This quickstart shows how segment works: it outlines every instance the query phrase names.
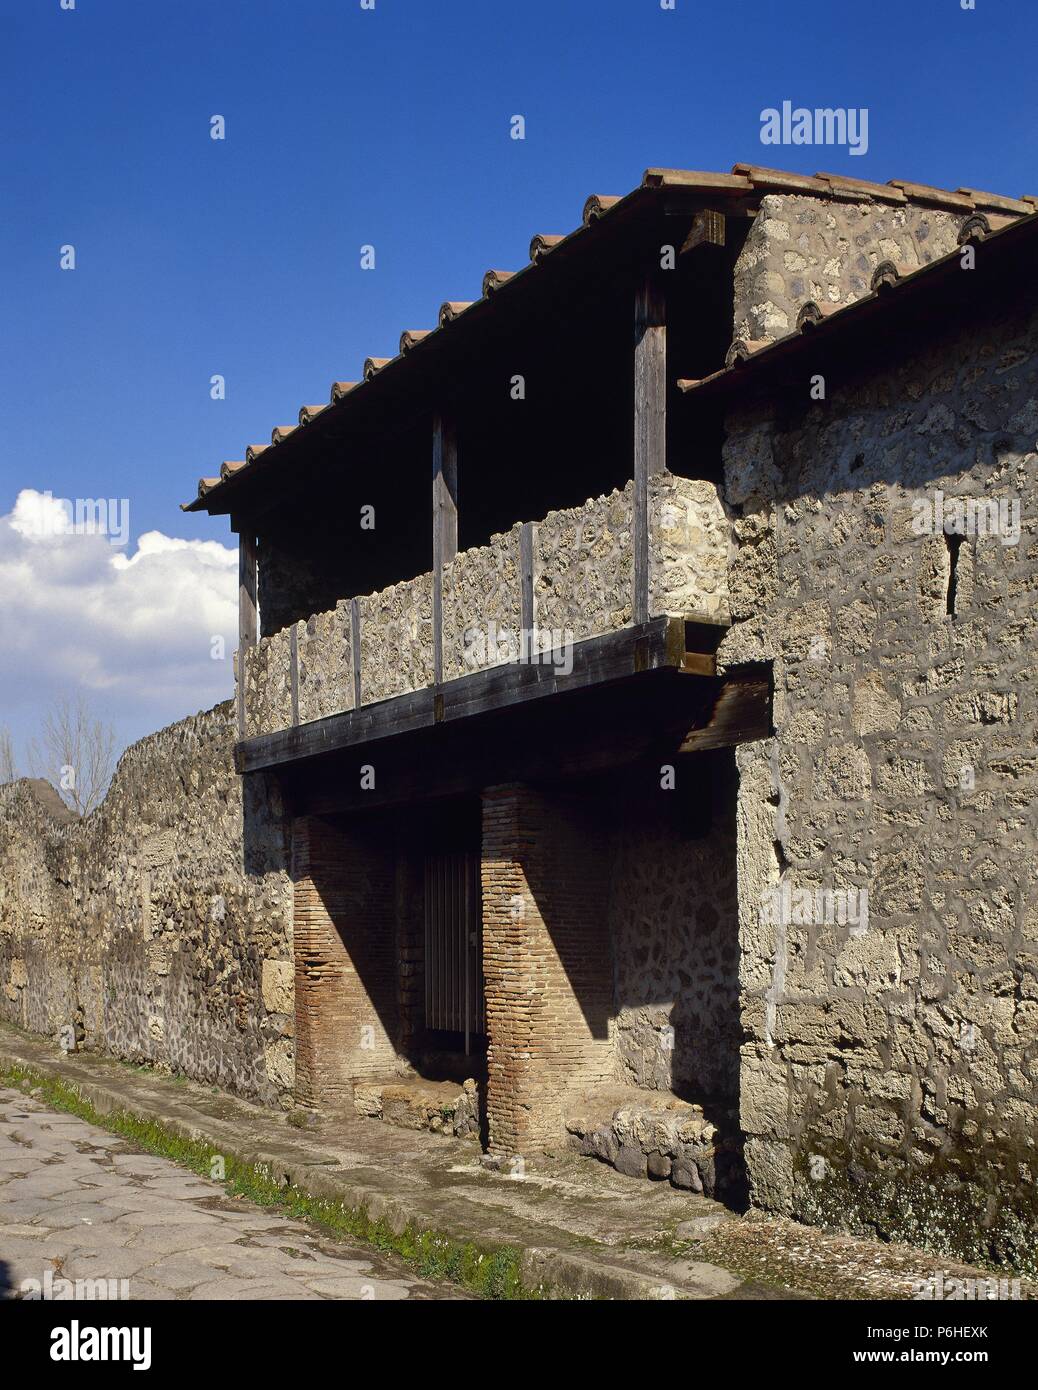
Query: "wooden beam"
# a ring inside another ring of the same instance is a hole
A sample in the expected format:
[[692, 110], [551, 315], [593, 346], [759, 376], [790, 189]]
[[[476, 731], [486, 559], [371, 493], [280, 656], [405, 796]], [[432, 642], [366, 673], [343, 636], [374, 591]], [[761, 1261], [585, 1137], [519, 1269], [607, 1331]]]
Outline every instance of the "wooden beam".
[[236, 680], [239, 736], [244, 737], [246, 724], [245, 717], [245, 652], [257, 643], [259, 631], [257, 553], [257, 539], [254, 531], [251, 527], [235, 522], [239, 540], [239, 623]]
[[635, 295], [634, 398], [634, 575], [633, 620], [636, 625], [647, 621], [649, 604], [649, 478], [666, 469], [666, 348], [665, 303], [662, 289], [655, 277], [647, 276]]
[[289, 763], [439, 725], [450, 724], [475, 716], [515, 707], [547, 697], [623, 680], [640, 672], [667, 670], [679, 673], [684, 657], [684, 623], [678, 618], [660, 618], [638, 629], [629, 627], [575, 644], [572, 651], [573, 666], [568, 675], [552, 664], [509, 663], [463, 676], [447, 682], [290, 728], [246, 739], [238, 745], [239, 764], [242, 772]]
[[701, 209], [694, 215], [690, 229], [679, 251], [680, 256], [700, 246], [705, 245], [724, 247], [726, 242], [726, 222], [724, 214], [710, 209]]
[[255, 645], [258, 637], [259, 620], [258, 609], [257, 542], [255, 534], [250, 530], [242, 529], [239, 533], [239, 644], [244, 647]]
[[680, 754], [694, 753], [769, 738], [772, 733], [772, 680], [770, 670], [759, 667], [736, 668], [720, 681], [717, 697], [707, 717], [686, 733], [678, 750]]
[[432, 488], [433, 530], [433, 652], [434, 680], [438, 685], [443, 679], [442, 618], [443, 567], [456, 557], [458, 546], [457, 471], [457, 448], [454, 424], [439, 413], [433, 419], [433, 465]]

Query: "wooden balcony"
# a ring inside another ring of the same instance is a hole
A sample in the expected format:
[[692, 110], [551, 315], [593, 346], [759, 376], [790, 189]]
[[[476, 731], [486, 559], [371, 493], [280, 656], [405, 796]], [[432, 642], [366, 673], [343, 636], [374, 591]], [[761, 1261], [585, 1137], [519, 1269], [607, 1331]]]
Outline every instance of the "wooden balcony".
[[[551, 513], [539, 523], [519, 523], [483, 547], [467, 550], [442, 565], [439, 596], [432, 572], [368, 596], [341, 600], [333, 609], [287, 627], [242, 650], [238, 660], [239, 763], [243, 771], [273, 767], [496, 711], [515, 710], [548, 697], [608, 685], [651, 670], [713, 677], [715, 650], [728, 622], [729, 522], [713, 485], [663, 472], [649, 479], [647, 565], [635, 566], [634, 485], [576, 508]], [[636, 623], [639, 581], [644, 587], [640, 606], [647, 616]]]

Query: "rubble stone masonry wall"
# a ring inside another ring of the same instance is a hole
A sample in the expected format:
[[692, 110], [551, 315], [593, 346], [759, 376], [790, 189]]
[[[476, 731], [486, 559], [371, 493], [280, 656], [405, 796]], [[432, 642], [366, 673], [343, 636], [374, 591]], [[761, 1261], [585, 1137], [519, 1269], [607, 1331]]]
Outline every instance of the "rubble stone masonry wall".
[[[735, 266], [735, 340], [769, 342], [795, 330], [798, 310], [808, 300], [827, 306], [845, 306], [869, 293], [872, 274], [881, 262], [888, 260], [901, 268], [915, 269], [954, 250], [965, 214], [908, 203], [899, 205], [880, 202], [825, 200], [809, 195], [777, 194], [765, 196]], [[1013, 219], [991, 213], [988, 220], [993, 230]]]
[[[952, 1250], [1033, 1268], [1038, 1084], [1038, 894], [1035, 890], [1038, 685], [1038, 320], [1026, 303], [996, 323], [944, 324], [925, 346], [891, 343], [885, 365], [825, 402], [784, 403], [780, 427], [772, 405], [731, 414], [725, 456], [727, 500], [736, 512], [731, 592], [733, 628], [719, 650], [721, 662], [774, 661], [774, 739], [739, 749], [739, 893], [743, 1032], [741, 1104], [753, 1198], [760, 1206]], [[992, 504], [998, 532], [948, 540], [938, 514], [942, 496]], [[791, 894], [816, 889], [844, 896], [811, 900]]]
[[289, 1097], [293, 1083], [291, 890], [278, 794], [264, 779], [248, 778], [247, 840], [243, 845], [243, 781], [233, 770], [234, 710], [229, 702], [153, 734], [125, 751], [102, 807], [80, 822], [70, 815], [48, 784], [23, 781], [0, 787], [0, 1017], [26, 1029], [138, 1063], [151, 1063], [274, 1105]]

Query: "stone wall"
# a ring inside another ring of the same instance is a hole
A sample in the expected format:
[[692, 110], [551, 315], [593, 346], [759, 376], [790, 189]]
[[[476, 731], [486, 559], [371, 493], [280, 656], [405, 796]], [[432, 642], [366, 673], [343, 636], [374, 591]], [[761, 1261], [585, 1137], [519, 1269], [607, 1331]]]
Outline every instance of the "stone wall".
[[672, 1091], [692, 1101], [737, 1098], [740, 1033], [738, 990], [738, 945], [735, 844], [735, 796], [729, 754], [716, 759], [701, 755], [678, 775], [694, 779], [709, 808], [701, 826], [690, 826], [686, 805], [675, 790], [657, 791], [654, 805], [643, 799], [632, 803], [611, 836], [608, 921], [613, 945], [615, 988], [614, 1029], [617, 1079], [649, 1090]]
[[348, 600], [342, 600], [332, 610], [315, 615], [297, 625], [298, 661], [299, 717], [303, 723], [352, 709], [354, 701], [351, 620], [351, 606]]
[[[1032, 1261], [1038, 1047], [1038, 912], [1033, 869], [1036, 857], [1038, 565], [1038, 321], [1023, 307], [997, 322], [950, 325], [926, 346], [892, 343], [883, 368], [778, 428], [767, 406], [732, 413], [725, 452], [727, 499], [737, 511], [731, 590], [733, 628], [719, 651], [721, 662], [774, 661], [774, 740], [740, 749], [739, 863], [743, 1009], [742, 1111], [754, 1200], [761, 1206], [937, 1245], [971, 1257]], [[1002, 535], [921, 533], [940, 495], [1003, 503], [1007, 525]], [[1020, 533], [1013, 543], [1011, 501], [1020, 506]]]
[[271, 635], [260, 639], [255, 645], [243, 649], [240, 658], [243, 662], [245, 674], [245, 735], [250, 736], [288, 727], [292, 722], [289, 628], [284, 628]]
[[361, 659], [361, 700], [368, 703], [422, 688], [431, 684], [433, 676], [432, 605], [432, 575], [426, 574], [359, 599]]
[[[833, 306], [851, 303], [868, 293], [873, 272], [884, 259], [914, 269], [954, 250], [964, 214], [914, 205], [827, 200], [808, 195], [776, 194], [765, 196], [735, 265], [735, 340], [771, 341], [795, 330], [798, 310], [806, 300]], [[1011, 219], [990, 215], [992, 228]]]
[[631, 621], [633, 586], [633, 550], [632, 527], [633, 482], [604, 498], [589, 500], [584, 506], [550, 513], [536, 528], [534, 586], [535, 622], [542, 629], [570, 632], [575, 642], [622, 627]]
[[521, 526], [516, 524], [506, 534], [493, 536], [487, 546], [471, 548], [458, 554], [443, 570], [443, 676], [448, 680], [507, 661], [518, 640], [521, 626], [521, 600], [519, 542]]
[[98, 810], [80, 822], [62, 809], [53, 790], [25, 781], [0, 787], [0, 1016], [27, 1029], [134, 1062], [148, 1062], [274, 1105], [290, 1095], [293, 1079], [293, 1028], [291, 986], [290, 886], [276, 790], [261, 779], [249, 783], [248, 841], [242, 841], [242, 782], [233, 771], [234, 711], [229, 702], [149, 736], [124, 752], [106, 798]]
[[728, 571], [731, 548], [731, 525], [716, 487], [708, 481], [688, 479], [668, 472], [649, 479], [649, 611], [652, 616], [671, 614], [713, 623], [728, 622]]

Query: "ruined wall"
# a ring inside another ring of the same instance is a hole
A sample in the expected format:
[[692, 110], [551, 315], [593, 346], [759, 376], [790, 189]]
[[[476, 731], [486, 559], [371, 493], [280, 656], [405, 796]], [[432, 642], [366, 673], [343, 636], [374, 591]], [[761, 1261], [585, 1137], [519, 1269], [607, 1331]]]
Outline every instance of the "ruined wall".
[[293, 1076], [290, 882], [277, 793], [260, 779], [250, 779], [249, 839], [242, 843], [242, 782], [233, 769], [234, 711], [230, 701], [150, 736], [125, 751], [101, 808], [77, 822], [25, 780], [0, 788], [0, 1017], [43, 1035], [76, 1035], [80, 1045], [135, 1062], [151, 1062], [273, 1105], [290, 1093]]
[[[1034, 885], [1038, 759], [1035, 755], [1038, 552], [1038, 322], [1023, 308], [996, 322], [967, 324], [922, 348], [892, 343], [884, 368], [778, 429], [766, 408], [731, 416], [725, 453], [727, 498], [738, 514], [731, 586], [734, 627], [718, 653], [722, 662], [775, 661], [774, 741], [740, 748], [739, 873], [743, 1003], [742, 1113], [754, 1199], [759, 1205], [982, 1257], [1032, 1262], [1038, 1041], [1038, 905]], [[940, 495], [1001, 502], [1005, 528], [953, 542], [924, 530]], [[1014, 544], [1011, 502], [1022, 524]]]
[[734, 781], [727, 772], [727, 754], [712, 778], [705, 771], [706, 755], [700, 755], [696, 765], [683, 768], [679, 776], [696, 778], [700, 794], [712, 803], [702, 826], [694, 826], [674, 790], [655, 792], [655, 806], [641, 799], [622, 815], [611, 839], [608, 917], [614, 956], [615, 999], [613, 1028], [617, 1079], [650, 1090], [672, 1091], [697, 1103], [710, 1098], [734, 1100], [738, 1094], [739, 1023]]

